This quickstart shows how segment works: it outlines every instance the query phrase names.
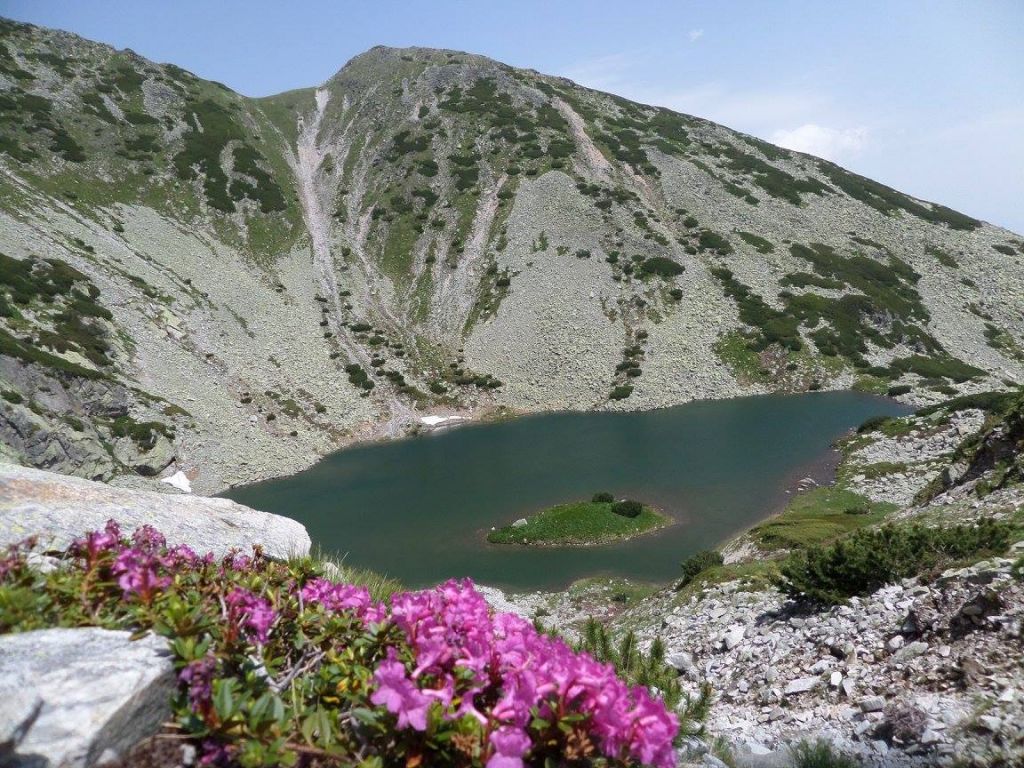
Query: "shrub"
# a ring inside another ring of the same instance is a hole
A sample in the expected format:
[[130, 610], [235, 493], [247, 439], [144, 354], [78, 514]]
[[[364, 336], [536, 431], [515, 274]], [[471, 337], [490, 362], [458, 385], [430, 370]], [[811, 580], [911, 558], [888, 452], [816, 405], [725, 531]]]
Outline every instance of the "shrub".
[[612, 512], [618, 515], [629, 518], [635, 518], [639, 516], [643, 510], [643, 506], [639, 501], [631, 500], [623, 500], [612, 504]]
[[961, 383], [985, 375], [985, 371], [955, 358], [949, 357], [928, 357], [921, 355], [912, 356], [893, 360], [890, 366], [894, 369], [906, 373], [914, 373], [925, 378], [948, 378], [955, 382]]
[[907, 394], [913, 389], [910, 385], [896, 385], [888, 388], [887, 392], [887, 396], [894, 397]]
[[724, 561], [723, 556], [718, 551], [712, 550], [703, 550], [689, 557], [681, 563], [683, 575], [681, 580], [677, 586], [677, 589], [681, 589], [693, 581], [694, 578], [704, 571], [712, 567], [722, 565]]
[[592, 500], [595, 503], [610, 503], [614, 502], [614, 497], [611, 493], [605, 492], [598, 492], [593, 495]]
[[700, 249], [714, 251], [721, 255], [727, 255], [733, 252], [733, 248], [726, 238], [721, 235], [710, 230], [701, 230], [698, 240]]
[[651, 257], [644, 260], [640, 266], [640, 272], [644, 275], [657, 275], [667, 279], [678, 275], [684, 273], [684, 267], [671, 259], [666, 257]]
[[856, 430], [857, 434], [863, 434], [875, 431], [892, 421], [892, 417], [881, 415], [879, 416], [870, 417], [859, 425]]
[[[0, 393], [0, 395], [4, 400], [13, 404], [20, 404], [24, 402], [23, 396], [18, 392], [11, 390], [5, 390]], [[610, 497], [608, 500], [611, 501]]]
[[736, 232], [741, 239], [753, 247], [760, 253], [765, 254], [773, 252], [775, 248], [773, 243], [766, 239], [756, 234], [744, 231]]
[[946, 566], [955, 561], [987, 552], [1001, 553], [1007, 548], [1013, 528], [1010, 524], [985, 518], [976, 524], [932, 528], [917, 524], [888, 525], [878, 529], [861, 529], [827, 546], [817, 546], [792, 554], [781, 566], [780, 588], [792, 597], [802, 597], [821, 604], [838, 604], [853, 596], [867, 595], [887, 584]]
[[923, 408], [916, 412], [918, 416], [926, 416], [931, 415], [941, 410], [946, 410], [950, 412], [975, 408], [991, 413], [1001, 413], [1007, 410], [1014, 400], [1019, 396], [1019, 392], [1009, 392], [987, 391], [978, 393], [959, 396], [944, 402]]
[[[144, 633], [150, 630], [167, 637], [179, 677], [172, 705], [180, 739], [195, 746], [201, 765], [291, 766], [313, 755], [329, 757], [331, 764], [416, 765], [552, 764], [583, 743], [590, 757], [611, 767], [646, 763], [661, 768], [675, 765], [674, 741], [680, 721], [642, 685], [628, 685], [612, 667], [540, 633], [528, 622], [511, 614], [494, 614], [470, 581], [452, 581], [426, 591], [394, 594], [379, 602], [366, 587], [326, 580], [309, 558], [281, 564], [267, 560], [257, 547], [252, 557], [233, 551], [218, 561], [211, 554], [201, 558], [185, 546], [168, 547], [161, 533], [144, 525], [128, 540], [112, 520], [104, 531], [91, 532], [68, 548], [63, 567], [44, 572], [29, 565], [33, 541], [0, 555], [0, 632], [89, 624]], [[640, 680], [645, 673], [631, 663], [627, 678]], [[661, 681], [668, 671], [649, 666]], [[575, 680], [569, 696], [561, 682]], [[472, 713], [462, 705], [474, 701]]]
[[619, 385], [614, 387], [608, 398], [614, 400], [621, 400], [630, 397], [633, 391], [633, 387], [629, 385]]
[[804, 741], [791, 748], [793, 768], [858, 768], [861, 764], [853, 758], [836, 751], [830, 743], [822, 740], [812, 743]]

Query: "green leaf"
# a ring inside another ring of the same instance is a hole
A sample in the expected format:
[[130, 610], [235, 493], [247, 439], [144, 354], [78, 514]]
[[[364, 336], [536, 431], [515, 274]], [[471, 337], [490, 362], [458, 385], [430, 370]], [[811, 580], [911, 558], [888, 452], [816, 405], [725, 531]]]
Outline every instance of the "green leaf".
[[236, 703], [233, 691], [236, 681], [229, 678], [227, 679], [218, 679], [213, 681], [213, 703], [215, 711], [218, 716], [223, 722], [231, 719], [235, 712]]
[[366, 725], [377, 725], [380, 721], [380, 714], [376, 711], [360, 707], [351, 709], [351, 715], [360, 722]]

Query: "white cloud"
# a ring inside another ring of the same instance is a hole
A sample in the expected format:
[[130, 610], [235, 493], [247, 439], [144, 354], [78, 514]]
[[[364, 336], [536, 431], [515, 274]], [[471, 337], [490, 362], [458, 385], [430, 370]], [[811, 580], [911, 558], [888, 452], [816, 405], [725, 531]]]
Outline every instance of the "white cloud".
[[788, 149], [803, 152], [834, 161], [845, 159], [855, 156], [864, 148], [868, 140], [868, 130], [862, 127], [841, 129], [831, 128], [811, 123], [807, 123], [792, 130], [775, 130], [771, 137], [772, 142]]
[[688, 38], [691, 43], [695, 42], [704, 36], [704, 29], [693, 29], [688, 32]]

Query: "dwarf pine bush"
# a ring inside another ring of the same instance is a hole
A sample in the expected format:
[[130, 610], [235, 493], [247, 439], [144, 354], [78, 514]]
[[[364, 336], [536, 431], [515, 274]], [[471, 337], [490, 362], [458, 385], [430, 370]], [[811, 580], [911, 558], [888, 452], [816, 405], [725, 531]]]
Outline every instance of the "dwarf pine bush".
[[840, 603], [853, 596], [870, 594], [887, 584], [947, 566], [956, 561], [987, 553], [1001, 553], [1008, 547], [1014, 528], [1010, 523], [983, 518], [975, 524], [944, 527], [928, 527], [918, 524], [887, 525], [877, 529], [861, 529], [827, 546], [816, 546], [794, 553], [782, 564], [779, 585], [789, 595], [827, 605]]
[[665, 768], [674, 765], [679, 718], [643, 686], [662, 677], [652, 665], [650, 675], [639, 668], [631, 651], [626, 674], [535, 629], [530, 623], [512, 614], [494, 614], [470, 581], [450, 581], [427, 591], [394, 593], [385, 601], [374, 599], [366, 587], [326, 580], [310, 558], [284, 563], [267, 560], [257, 547], [251, 556], [234, 551], [219, 560], [167, 543], [158, 531], [144, 526], [127, 539], [113, 522], [75, 542], [62, 556], [60, 566], [44, 573], [29, 563], [35, 542], [14, 546], [0, 557], [0, 633], [58, 626], [93, 626], [156, 633], [168, 639], [180, 680], [172, 705], [177, 735], [195, 745], [203, 766], [360, 765], [486, 766], [492, 768], [561, 764], [620, 766], [642, 764]]
[[703, 550], [689, 557], [681, 563], [683, 575], [676, 589], [681, 589], [693, 581], [694, 578], [704, 571], [715, 566], [722, 565], [724, 561], [723, 556], [718, 551], [712, 550]]

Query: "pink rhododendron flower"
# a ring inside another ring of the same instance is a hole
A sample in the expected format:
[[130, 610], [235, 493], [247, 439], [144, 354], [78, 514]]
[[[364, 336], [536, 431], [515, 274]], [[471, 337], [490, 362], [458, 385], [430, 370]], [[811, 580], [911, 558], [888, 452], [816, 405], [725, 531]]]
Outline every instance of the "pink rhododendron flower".
[[204, 715], [210, 710], [212, 699], [212, 681], [216, 666], [216, 660], [210, 656], [191, 662], [183, 668], [179, 674], [179, 680], [187, 685], [189, 703], [192, 710], [198, 714]]
[[113, 573], [118, 577], [118, 584], [126, 595], [138, 595], [146, 603], [150, 602], [157, 593], [170, 585], [171, 579], [160, 574], [159, 569], [161, 565], [160, 559], [154, 555], [135, 548], [126, 548], [119, 553], [112, 568]]
[[386, 617], [387, 612], [384, 606], [373, 601], [368, 590], [364, 587], [336, 583], [320, 578], [314, 578], [305, 584], [300, 591], [301, 599], [308, 604], [322, 604], [326, 610], [338, 612], [345, 611], [352, 611], [368, 624], [379, 623]]
[[121, 542], [121, 532], [117, 523], [112, 519], [107, 522], [104, 531], [89, 531], [83, 538], [74, 540], [70, 549], [75, 553], [85, 557], [90, 566], [94, 564], [101, 553], [117, 548]]
[[143, 525], [136, 529], [132, 535], [132, 542], [134, 546], [143, 551], [150, 553], [154, 553], [161, 549], [166, 547], [166, 540], [162, 533], [151, 526], [147, 525]]
[[398, 728], [410, 726], [419, 731], [425, 731], [427, 726], [427, 713], [432, 700], [420, 692], [416, 686], [408, 677], [404, 665], [392, 657], [379, 664], [373, 679], [378, 688], [371, 696], [371, 702], [375, 704], [385, 706], [390, 713], [398, 715]]
[[270, 629], [276, 618], [276, 613], [268, 601], [244, 589], [235, 587], [225, 598], [225, 603], [228, 607], [229, 619], [238, 626], [245, 629], [247, 635], [261, 645], [267, 641]]
[[[428, 700], [438, 701], [449, 719], [469, 714], [485, 725], [497, 726], [489, 739], [494, 751], [487, 768], [520, 768], [530, 745], [528, 727], [535, 713], [550, 720], [569, 714], [582, 715], [604, 755], [629, 758], [662, 768], [676, 764], [672, 741], [678, 730], [678, 719], [641, 687], [630, 687], [617, 677], [612, 665], [599, 663], [585, 653], [577, 653], [561, 640], [540, 635], [528, 621], [510, 614], [491, 615], [486, 602], [469, 581], [450, 581], [432, 590], [395, 595], [391, 601], [391, 619], [403, 632], [416, 657], [411, 673], [393, 656], [379, 666], [374, 678], [378, 688], [371, 700], [399, 715], [399, 727], [410, 724], [417, 728]], [[489, 712], [479, 710], [477, 700], [495, 701]], [[450, 704], [461, 699], [453, 712]]]
[[490, 742], [494, 749], [494, 753], [487, 763], [487, 768], [523, 768], [524, 764], [522, 757], [530, 748], [532, 743], [527, 733], [520, 729], [503, 726], [490, 735]]
[[[366, 588], [315, 578], [300, 587], [292, 582], [276, 588], [272, 597], [287, 611], [293, 603], [357, 617], [375, 638], [387, 645], [387, 657], [373, 670], [370, 702], [395, 715], [398, 728], [425, 732], [432, 707], [446, 720], [474, 717], [487, 740], [483, 755], [489, 768], [523, 768], [525, 759], [537, 760], [552, 748], [540, 741], [546, 723], [562, 725], [569, 716], [574, 728], [584, 729], [600, 753], [609, 759], [667, 768], [676, 765], [673, 741], [679, 727], [677, 717], [643, 687], [626, 685], [610, 664], [601, 664], [587, 654], [574, 652], [563, 640], [542, 635], [526, 620], [511, 614], [494, 614], [470, 581], [451, 580], [430, 590], [395, 594], [387, 605], [373, 601]], [[134, 532], [130, 546], [122, 539], [118, 525], [111, 520], [103, 532], [92, 532], [73, 545], [91, 570], [105, 556], [114, 558], [111, 570], [123, 592], [149, 603], [180, 572], [214, 565], [211, 553], [201, 558], [186, 545], [167, 547], [163, 535], [145, 525]], [[224, 579], [227, 637], [240, 630], [249, 641], [265, 645], [278, 616], [270, 599], [233, 584], [241, 573], [248, 583], [257, 583], [264, 560], [231, 552], [207, 573], [216, 580]], [[204, 718], [211, 709], [212, 684], [218, 661], [212, 656], [189, 663], [179, 674], [192, 711]], [[200, 765], [225, 765], [236, 757], [229, 747], [210, 739], [202, 744]], [[13, 552], [0, 562], [0, 575], [21, 565], [21, 554]], [[396, 631], [405, 641], [393, 641]]]

